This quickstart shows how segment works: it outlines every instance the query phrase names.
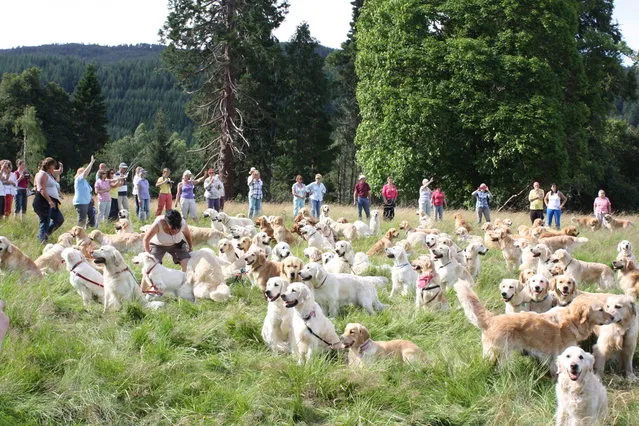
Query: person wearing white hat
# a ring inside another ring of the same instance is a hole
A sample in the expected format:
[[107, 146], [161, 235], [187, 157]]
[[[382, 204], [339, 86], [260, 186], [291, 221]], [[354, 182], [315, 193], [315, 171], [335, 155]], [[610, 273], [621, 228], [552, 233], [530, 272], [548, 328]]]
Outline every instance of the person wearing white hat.
[[471, 195], [476, 198], [476, 207], [477, 223], [481, 225], [482, 219], [482, 214], [487, 222], [490, 222], [490, 210], [489, 203], [492, 198], [492, 195], [489, 190], [488, 186], [483, 182]]
[[119, 170], [115, 174], [115, 178], [121, 179], [122, 183], [118, 190], [118, 211], [124, 209], [128, 211], [129, 210], [128, 199], [128, 190], [126, 180], [128, 177], [128, 165], [123, 162], [119, 164]]
[[419, 197], [418, 201], [419, 207], [419, 215], [431, 217], [431, 198], [432, 192], [429, 186], [434, 180], [432, 177], [429, 179], [422, 179], [422, 185], [419, 190]]
[[362, 218], [362, 208], [364, 211], [367, 219], [370, 219], [370, 205], [369, 194], [371, 189], [369, 185], [366, 181], [366, 175], [361, 174], [358, 180], [359, 182], [355, 185], [353, 194], [354, 200], [353, 205], [357, 205], [358, 209], [358, 217], [360, 221]]

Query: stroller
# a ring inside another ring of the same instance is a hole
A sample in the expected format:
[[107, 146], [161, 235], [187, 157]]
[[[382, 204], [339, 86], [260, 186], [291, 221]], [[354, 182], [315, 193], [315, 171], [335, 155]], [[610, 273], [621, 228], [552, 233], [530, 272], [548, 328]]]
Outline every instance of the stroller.
[[396, 204], [394, 200], [387, 200], [383, 205], [383, 216], [386, 221], [390, 221], [394, 219], [395, 211], [394, 213], [395, 206]]

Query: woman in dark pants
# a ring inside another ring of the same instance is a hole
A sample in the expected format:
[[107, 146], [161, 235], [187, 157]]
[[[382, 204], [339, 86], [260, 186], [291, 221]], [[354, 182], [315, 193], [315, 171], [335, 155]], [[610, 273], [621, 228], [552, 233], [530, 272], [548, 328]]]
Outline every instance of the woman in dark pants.
[[[63, 171], [63, 164], [50, 157], [46, 157], [42, 162], [40, 171], [35, 175], [36, 192], [33, 204], [34, 210], [38, 216], [40, 224], [39, 228], [39, 239], [41, 243], [47, 242], [49, 236], [64, 223], [64, 218], [59, 208], [61, 203], [59, 179]], [[55, 169], [56, 163], [60, 165]]]

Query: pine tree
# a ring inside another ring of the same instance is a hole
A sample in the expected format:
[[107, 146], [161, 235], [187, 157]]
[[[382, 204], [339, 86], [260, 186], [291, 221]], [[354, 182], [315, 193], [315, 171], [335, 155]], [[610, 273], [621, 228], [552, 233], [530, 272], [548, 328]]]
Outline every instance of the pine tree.
[[97, 70], [95, 65], [92, 64], [87, 66], [85, 73], [76, 86], [73, 98], [74, 117], [76, 125], [77, 140], [76, 149], [79, 163], [85, 161], [92, 154], [100, 150], [110, 140], [106, 128], [107, 123], [106, 106], [102, 94], [102, 90], [97, 77]]

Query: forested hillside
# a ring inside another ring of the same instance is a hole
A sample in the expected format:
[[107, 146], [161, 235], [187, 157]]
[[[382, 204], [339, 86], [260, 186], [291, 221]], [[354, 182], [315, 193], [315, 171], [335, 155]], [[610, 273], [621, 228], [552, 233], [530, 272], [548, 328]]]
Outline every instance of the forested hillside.
[[57, 82], [66, 92], [71, 93], [83, 74], [88, 64], [93, 63], [97, 65], [97, 75], [107, 107], [108, 131], [111, 138], [116, 139], [132, 134], [140, 122], [151, 123], [158, 110], [164, 111], [169, 128], [176, 131], [189, 141], [193, 131], [193, 123], [185, 113], [185, 106], [190, 98], [178, 86], [173, 76], [165, 68], [160, 57], [164, 46], [143, 44], [110, 47], [106, 46], [74, 44], [61, 44], [0, 50], [0, 75], [7, 73], [19, 73], [34, 66], [40, 69], [40, 75], [43, 82]]

